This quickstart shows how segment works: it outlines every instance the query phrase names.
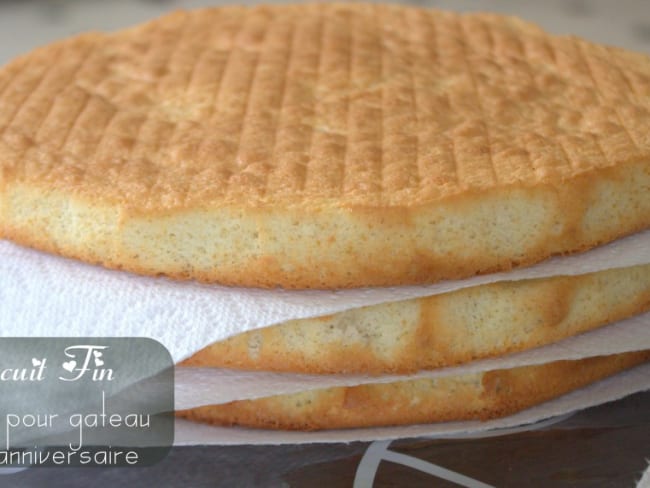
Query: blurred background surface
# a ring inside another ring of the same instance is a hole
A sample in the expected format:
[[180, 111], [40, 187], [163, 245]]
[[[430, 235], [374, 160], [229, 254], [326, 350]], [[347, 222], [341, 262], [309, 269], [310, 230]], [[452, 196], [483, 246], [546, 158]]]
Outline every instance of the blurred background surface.
[[[16, 55], [65, 36], [89, 30], [115, 30], [147, 20], [169, 11], [230, 3], [251, 4], [260, 2], [228, 2], [213, 0], [0, 0], [0, 63], [4, 63]], [[560, 34], [574, 34], [600, 42], [650, 53], [650, 0], [549, 0], [545, 1], [525, 0], [413, 0], [398, 2], [463, 11], [491, 11], [516, 15], [539, 24], [549, 31]]]

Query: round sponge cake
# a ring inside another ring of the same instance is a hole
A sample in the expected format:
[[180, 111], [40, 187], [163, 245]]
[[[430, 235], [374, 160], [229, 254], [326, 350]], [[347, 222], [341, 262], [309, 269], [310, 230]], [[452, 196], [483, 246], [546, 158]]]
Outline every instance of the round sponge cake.
[[650, 310], [650, 264], [580, 275], [487, 284], [438, 295], [369, 306], [320, 317], [294, 320], [236, 335], [223, 341], [216, 342], [195, 353], [182, 364], [189, 366], [234, 368], [238, 369], [308, 373], [350, 373], [371, 374], [406, 373], [460, 364], [479, 359], [517, 352], [553, 343], [631, 316]]
[[270, 428], [311, 430], [425, 423], [457, 420], [486, 419], [505, 416], [546, 401], [626, 369], [650, 360], [650, 350], [569, 361], [564, 361], [463, 375], [344, 387], [334, 387], [216, 405], [209, 405], [177, 412], [179, 416], [194, 420], [219, 424]]
[[136, 272], [244, 286], [318, 288], [427, 283], [530, 264], [556, 254], [583, 250], [650, 226], [650, 58], [572, 37], [552, 37], [533, 25], [511, 17], [482, 14], [461, 14], [392, 5], [328, 3], [274, 6], [216, 8], [176, 13], [121, 32], [84, 34], [41, 48], [0, 68], [0, 236], [41, 249]]

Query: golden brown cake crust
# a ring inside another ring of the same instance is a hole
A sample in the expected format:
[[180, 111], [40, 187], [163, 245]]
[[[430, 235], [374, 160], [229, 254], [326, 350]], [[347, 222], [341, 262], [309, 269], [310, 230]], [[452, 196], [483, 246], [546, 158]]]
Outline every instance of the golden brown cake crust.
[[176, 13], [115, 34], [85, 34], [47, 46], [15, 60], [0, 70], [0, 235], [42, 249], [132, 271], [240, 285], [323, 288], [434, 282], [533, 263], [556, 253], [582, 250], [650, 226], [650, 58], [571, 37], [551, 37], [535, 26], [511, 17], [446, 12], [378, 4], [304, 4], [300, 5], [216, 8]]
[[416, 380], [383, 384], [372, 384], [349, 387], [338, 387], [259, 399], [232, 402], [227, 404], [206, 406], [177, 412], [178, 416], [197, 421], [223, 425], [238, 425], [261, 428], [312, 430], [396, 425], [493, 418], [505, 416], [549, 400], [621, 371], [650, 360], [650, 351], [635, 352], [570, 361], [564, 361], [468, 375]]
[[197, 352], [181, 364], [188, 366], [232, 368], [254, 370], [305, 373], [351, 373], [370, 374], [407, 373], [465, 363], [473, 360], [516, 352], [553, 343], [619, 320], [650, 310], [650, 264], [574, 276], [562, 276], [514, 282], [499, 282], [432, 296], [359, 308], [321, 317], [290, 321], [240, 334], [212, 344]]

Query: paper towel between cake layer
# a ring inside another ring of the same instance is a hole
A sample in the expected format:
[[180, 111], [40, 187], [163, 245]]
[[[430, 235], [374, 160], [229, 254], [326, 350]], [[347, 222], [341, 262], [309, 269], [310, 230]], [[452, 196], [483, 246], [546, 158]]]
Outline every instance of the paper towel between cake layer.
[[650, 349], [650, 312], [555, 343], [522, 352], [476, 361], [457, 366], [419, 372], [411, 375], [384, 375], [380, 376], [358, 375], [315, 375], [232, 370], [228, 369], [177, 367], [175, 374], [175, 400], [176, 410], [246, 399], [254, 399], [263, 397], [338, 386], [350, 386], [369, 383], [383, 383], [420, 378], [432, 378], [444, 376], [468, 374], [497, 369], [508, 369], [522, 366], [540, 364], [561, 360], [575, 360], [590, 357]]
[[425, 286], [322, 291], [294, 291], [233, 288], [134, 275], [55, 256], [18, 246], [7, 241], [0, 241], [0, 327], [3, 336], [68, 336], [123, 337], [142, 336], [156, 339], [169, 349], [174, 361], [180, 361], [208, 345], [236, 334], [289, 320], [328, 314], [358, 307], [442, 293], [458, 289], [497, 281], [518, 280], [561, 275], [574, 275], [609, 269], [650, 263], [650, 229], [584, 253], [553, 258], [532, 267]]
[[182, 420], [176, 420], [175, 445], [270, 445], [367, 441], [430, 436], [439, 437], [451, 437], [461, 435], [465, 437], [479, 437], [494, 429], [506, 429], [514, 427], [524, 430], [533, 427], [532, 423], [615, 400], [634, 393], [650, 389], [650, 364], [645, 364], [598, 382], [555, 399], [504, 418], [485, 421], [464, 421], [433, 424], [307, 432], [295, 432], [240, 428], [234, 427], [218, 427]]

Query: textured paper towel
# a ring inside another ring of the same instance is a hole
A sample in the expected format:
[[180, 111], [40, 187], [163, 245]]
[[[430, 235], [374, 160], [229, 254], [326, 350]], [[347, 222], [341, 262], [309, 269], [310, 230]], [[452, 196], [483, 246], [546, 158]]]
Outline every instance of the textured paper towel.
[[483, 422], [478, 421], [449, 422], [436, 424], [340, 430], [316, 432], [291, 432], [225, 427], [216, 427], [177, 419], [174, 445], [216, 444], [225, 445], [250, 444], [298, 444], [302, 443], [367, 441], [428, 436], [448, 437], [463, 433], [463, 437], [481, 434], [489, 430], [513, 427], [528, 424], [581, 409], [615, 400], [636, 392], [650, 389], [650, 364], [646, 364], [604, 380], [556, 399], [505, 418]]
[[435, 294], [500, 280], [516, 280], [564, 274], [581, 274], [605, 269], [650, 263], [650, 230], [588, 252], [566, 257], [558, 257], [529, 268], [429, 286], [364, 289], [337, 291], [293, 291], [232, 288], [187, 282], [181, 283], [162, 278], [142, 277], [119, 271], [108, 270], [24, 248], [5, 241], [0, 241], [0, 328], [4, 336], [144, 336], [156, 339], [169, 349], [175, 361], [180, 361], [209, 344], [238, 333], [288, 320], [327, 314], [365, 305]]
[[355, 375], [317, 375], [252, 372], [213, 368], [196, 368], [180, 367], [175, 370], [175, 403], [177, 409], [186, 409], [203, 405], [225, 403], [236, 400], [257, 398], [274, 395], [336, 386], [353, 385], [365, 383], [382, 383], [424, 377], [434, 377], [465, 374], [482, 371], [545, 363], [560, 360], [581, 358], [650, 349], [650, 312], [557, 343], [527, 351], [452, 367], [420, 372], [412, 375], [391, 375], [379, 376]]

